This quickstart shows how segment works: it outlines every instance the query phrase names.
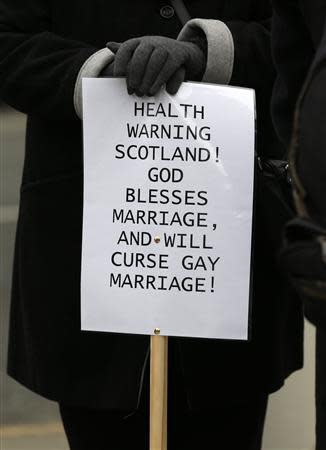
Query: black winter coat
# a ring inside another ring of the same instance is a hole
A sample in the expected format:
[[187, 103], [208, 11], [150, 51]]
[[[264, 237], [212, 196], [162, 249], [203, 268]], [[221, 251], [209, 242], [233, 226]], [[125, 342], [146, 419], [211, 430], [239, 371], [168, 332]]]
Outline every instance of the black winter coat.
[[[28, 114], [25, 163], [21, 191], [21, 200], [15, 252], [8, 371], [18, 381], [43, 396], [63, 402], [91, 407], [131, 410], [137, 406], [144, 365], [148, 354], [149, 337], [80, 332], [80, 266], [82, 215], [82, 137], [81, 124], [74, 111], [73, 94], [76, 77], [85, 60], [109, 40], [122, 41], [135, 36], [152, 34], [176, 37], [181, 28], [178, 18], [164, 19], [160, 14], [160, 8], [169, 1], [148, 0], [109, 2], [105, 0], [0, 0], [0, 96], [12, 106]], [[199, 339], [174, 339], [179, 351], [185, 386], [191, 408], [200, 408], [231, 400], [242, 401], [255, 393], [274, 391], [282, 385], [285, 377], [302, 366], [302, 318], [300, 304], [285, 291], [287, 285], [276, 265], [269, 236], [265, 232], [265, 218], [258, 208], [255, 236], [255, 258], [252, 342], [227, 342]], [[277, 143], [270, 124], [269, 103], [274, 77], [270, 48], [269, 20], [271, 15], [270, 2], [261, 0], [194, 0], [187, 3], [192, 17], [214, 18], [227, 22], [235, 42], [235, 64], [232, 84], [256, 88], [258, 97], [259, 151], [271, 156], [281, 155], [284, 151]]]
[[[309, 213], [313, 212], [315, 221], [320, 225], [326, 226], [326, 204], [325, 200], [326, 184], [326, 42], [326, 0], [274, 0], [273, 38], [272, 40], [274, 56], [278, 72], [278, 76], [273, 95], [273, 115], [277, 130], [284, 143], [288, 147], [293, 130], [294, 114], [296, 108], [295, 140], [297, 147], [296, 169], [308, 195], [305, 200], [309, 206]], [[303, 292], [306, 316], [317, 326], [316, 377], [316, 450], [324, 450], [326, 446], [326, 324], [326, 302]], [[295, 247], [295, 259], [302, 261], [301, 274], [299, 270], [300, 264], [290, 267], [291, 271], [295, 266], [297, 279], [311, 279], [326, 280], [325, 263], [315, 257], [319, 252], [305, 252], [304, 245], [309, 249], [309, 234], [305, 236], [300, 233], [293, 237], [293, 250]], [[316, 278], [318, 266], [323, 271]], [[307, 259], [311, 259], [308, 267]], [[319, 290], [325, 292], [321, 286]], [[299, 95], [301, 99], [298, 104]]]
[[278, 134], [286, 147], [288, 147], [292, 133], [295, 106], [310, 68], [323, 50], [322, 40], [326, 32], [326, 0], [273, 0], [274, 13], [273, 18], [272, 37], [273, 57], [277, 72], [277, 77], [273, 93], [272, 108], [275, 127]]

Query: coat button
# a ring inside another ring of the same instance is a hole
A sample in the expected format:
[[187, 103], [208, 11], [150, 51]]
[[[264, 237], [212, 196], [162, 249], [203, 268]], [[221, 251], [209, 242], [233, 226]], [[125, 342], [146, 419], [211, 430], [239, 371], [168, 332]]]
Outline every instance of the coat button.
[[166, 18], [164, 19], [169, 19], [173, 17], [175, 13], [174, 9], [173, 7], [169, 5], [165, 5], [160, 9], [160, 13], [161, 17]]

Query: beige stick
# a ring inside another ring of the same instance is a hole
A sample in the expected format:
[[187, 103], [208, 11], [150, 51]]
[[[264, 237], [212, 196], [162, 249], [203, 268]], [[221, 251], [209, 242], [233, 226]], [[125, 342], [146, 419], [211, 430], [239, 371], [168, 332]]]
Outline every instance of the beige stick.
[[151, 372], [150, 387], [150, 450], [167, 450], [167, 411], [168, 359], [168, 338], [163, 336], [151, 336], [151, 363], [150, 368]]

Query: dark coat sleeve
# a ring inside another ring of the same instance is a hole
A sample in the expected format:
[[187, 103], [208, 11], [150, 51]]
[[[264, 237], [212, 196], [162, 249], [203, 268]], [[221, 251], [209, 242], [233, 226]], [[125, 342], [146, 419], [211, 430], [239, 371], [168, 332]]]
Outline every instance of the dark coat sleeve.
[[61, 37], [51, 32], [51, 23], [50, 10], [47, 0], [0, 0], [0, 95], [3, 100], [15, 108], [27, 114], [37, 114], [57, 119], [65, 119], [75, 117], [73, 97], [75, 82], [79, 71], [85, 60], [97, 50], [90, 45]]
[[235, 58], [232, 78], [230, 84], [238, 86], [244, 86], [255, 89], [256, 93], [257, 107], [258, 141], [258, 153], [269, 157], [282, 158], [284, 150], [277, 138], [272, 123], [270, 109], [270, 104], [276, 73], [273, 62], [271, 48], [271, 24], [272, 10], [270, 2], [262, 0], [258, 2], [254, 2], [253, 10], [250, 21], [234, 20], [227, 21], [227, 25], [231, 31], [233, 37], [235, 50]]
[[[316, 40], [316, 50], [312, 58], [312, 40], [308, 39], [309, 46], [307, 52], [304, 46], [298, 48], [297, 59], [306, 62], [308, 56], [311, 60], [310, 68], [305, 72], [300, 72], [300, 77], [305, 79], [293, 103], [296, 103], [293, 125], [288, 123], [288, 134], [292, 136], [289, 154], [289, 158], [295, 195], [299, 218], [286, 225], [286, 245], [282, 253], [283, 265], [294, 278], [294, 282], [304, 301], [306, 317], [318, 327], [326, 329], [326, 279], [325, 248], [323, 244], [326, 237], [326, 206], [324, 193], [326, 189], [326, 132], [325, 128], [326, 118], [326, 21], [323, 35], [318, 33], [320, 41]], [[294, 60], [295, 65], [290, 65], [289, 70], [285, 70], [288, 65], [282, 65], [283, 80], [288, 80], [288, 86], [298, 82], [297, 74], [293, 68], [300, 67], [298, 60]], [[279, 15], [280, 19], [291, 21], [293, 16], [286, 15], [282, 10]], [[302, 20], [306, 20], [306, 16], [302, 16]], [[304, 35], [300, 32], [299, 39]]]

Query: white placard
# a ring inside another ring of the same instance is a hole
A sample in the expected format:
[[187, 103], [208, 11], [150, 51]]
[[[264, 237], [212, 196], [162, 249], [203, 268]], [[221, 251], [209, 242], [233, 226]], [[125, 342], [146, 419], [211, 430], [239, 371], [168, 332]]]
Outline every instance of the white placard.
[[87, 330], [137, 334], [153, 334], [155, 328], [160, 328], [162, 335], [247, 340], [249, 327], [254, 168], [255, 124], [255, 96], [253, 90], [197, 83], [184, 83], [175, 97], [164, 92], [154, 98], [128, 96], [124, 79], [84, 79], [83, 83], [84, 115], [84, 210], [81, 289], [82, 313], [82, 329]]

